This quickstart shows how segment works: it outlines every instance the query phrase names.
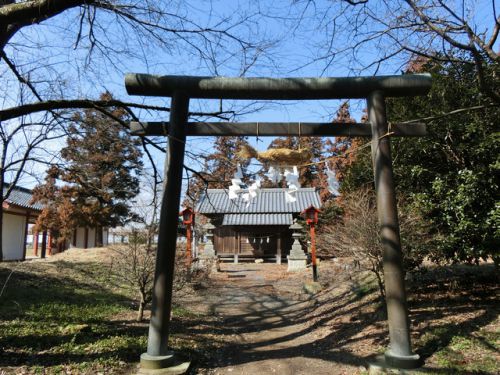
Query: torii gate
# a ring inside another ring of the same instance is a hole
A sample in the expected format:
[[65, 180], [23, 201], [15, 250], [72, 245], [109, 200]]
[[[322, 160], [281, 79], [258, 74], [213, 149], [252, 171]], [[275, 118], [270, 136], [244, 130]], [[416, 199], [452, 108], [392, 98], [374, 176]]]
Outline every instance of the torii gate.
[[[172, 97], [169, 122], [131, 123], [131, 130], [138, 135], [168, 135], [168, 145], [165, 166], [165, 176], [166, 180], [161, 207], [157, 256], [147, 352], [141, 355], [141, 366], [145, 369], [180, 369], [173, 352], [168, 350], [168, 343], [171, 309], [174, 263], [177, 236], [178, 212], [180, 200], [186, 136], [220, 136], [241, 135], [278, 136], [352, 136], [372, 138], [372, 155], [378, 214], [383, 250], [383, 263], [390, 343], [384, 357], [386, 366], [408, 369], [420, 366], [420, 357], [413, 353], [411, 346], [398, 218], [393, 177], [389, 132], [395, 136], [425, 136], [425, 124], [397, 124], [388, 129], [386, 114], [385, 98], [424, 95], [431, 89], [431, 78], [429, 74], [368, 77], [322, 78], [241, 78], [174, 76], [155, 76], [143, 74], [129, 74], [125, 78], [127, 93], [134, 95]], [[369, 124], [312, 123], [246, 123], [188, 122], [189, 98], [218, 99], [287, 100], [346, 99], [367, 99]]]

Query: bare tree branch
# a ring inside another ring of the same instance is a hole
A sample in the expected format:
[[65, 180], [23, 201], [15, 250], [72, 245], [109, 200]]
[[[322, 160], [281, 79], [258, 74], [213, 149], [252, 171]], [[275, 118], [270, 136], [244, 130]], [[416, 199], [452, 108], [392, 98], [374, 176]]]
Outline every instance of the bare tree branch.
[[[4, 121], [24, 116], [38, 112], [65, 109], [72, 109], [95, 108], [99, 107], [103, 108], [110, 107], [135, 108], [156, 111], [169, 112], [171, 108], [158, 106], [148, 105], [130, 102], [125, 102], [117, 100], [102, 100], [76, 99], [68, 100], [62, 99], [60, 100], [52, 100], [42, 101], [35, 103], [26, 104], [4, 109], [0, 109], [0, 121]], [[190, 116], [201, 116], [218, 118], [227, 120], [229, 116], [233, 115], [235, 111], [223, 111], [221, 112], [189, 112]]]

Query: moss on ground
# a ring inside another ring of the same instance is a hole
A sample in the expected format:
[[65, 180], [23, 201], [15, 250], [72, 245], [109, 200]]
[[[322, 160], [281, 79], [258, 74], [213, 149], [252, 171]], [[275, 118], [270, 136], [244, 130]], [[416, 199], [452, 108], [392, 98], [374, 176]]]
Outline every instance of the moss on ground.
[[[0, 263], [0, 291], [8, 279], [0, 298], [0, 373], [51, 374], [69, 373], [88, 374], [121, 374], [134, 371], [140, 354], [146, 349], [147, 322], [135, 322], [135, 304], [133, 298], [111, 277], [107, 263], [62, 260], [49, 262]], [[432, 270], [409, 285], [410, 305], [413, 337], [416, 350], [425, 359], [427, 367], [436, 374], [494, 374], [500, 366], [499, 356], [500, 336], [498, 313], [498, 281], [486, 268], [472, 268], [470, 272], [456, 274], [453, 270], [436, 272]], [[335, 348], [346, 334], [346, 327], [359, 327], [359, 321], [366, 323], [363, 338], [372, 327], [379, 327], [371, 333], [381, 349], [385, 349], [386, 332], [379, 328], [384, 326], [382, 318], [376, 318], [378, 289], [372, 277], [361, 277], [351, 284], [350, 292], [340, 293], [337, 299], [328, 298], [330, 314], [337, 314], [339, 306], [345, 305], [352, 318], [348, 321], [339, 315], [339, 324], [331, 327], [338, 330], [338, 337], [332, 334], [332, 344]], [[197, 358], [199, 363], [209, 362], [219, 354], [218, 348], [227, 345], [223, 335], [215, 333], [220, 326], [219, 321], [184, 308], [176, 308], [173, 312], [172, 332], [170, 343], [173, 348]], [[362, 315], [352, 320], [364, 305], [370, 307], [372, 321], [366, 321], [367, 316]], [[318, 312], [317, 319], [323, 319], [328, 312]], [[376, 350], [376, 346], [370, 345], [372, 355]]]
[[[139, 323], [135, 321], [135, 304], [133, 299], [116, 284], [109, 272], [109, 266], [96, 262], [75, 263], [66, 261], [48, 262], [5, 263], [0, 265], [0, 290], [8, 279], [0, 300], [0, 368], [6, 373], [18, 372], [48, 374], [71, 373], [122, 373], [138, 362], [139, 355], [145, 350], [147, 337], [147, 322]], [[187, 309], [175, 309], [172, 315], [179, 316], [190, 315]], [[183, 345], [183, 339], [176, 339], [177, 345]]]

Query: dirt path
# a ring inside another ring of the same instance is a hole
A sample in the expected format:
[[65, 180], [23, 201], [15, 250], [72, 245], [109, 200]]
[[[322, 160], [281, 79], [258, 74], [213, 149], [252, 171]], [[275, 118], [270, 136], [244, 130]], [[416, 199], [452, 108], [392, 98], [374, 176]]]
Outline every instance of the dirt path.
[[355, 374], [361, 372], [360, 364], [347, 364], [339, 358], [349, 354], [339, 350], [325, 350], [317, 344], [327, 333], [311, 323], [309, 315], [317, 302], [302, 291], [303, 281], [310, 278], [309, 272], [290, 276], [286, 271], [286, 265], [280, 266], [272, 264], [224, 264], [221, 272], [213, 278], [214, 283], [202, 304], [196, 304], [199, 309], [209, 309], [208, 313], [218, 316], [217, 334], [225, 336], [226, 342], [203, 369], [198, 369], [196, 373], [217, 374], [275, 374], [279, 375], [300, 374]]
[[[370, 273], [354, 269], [349, 258], [320, 263], [319, 273], [324, 289], [313, 297], [303, 291], [304, 282], [311, 280], [311, 272], [287, 274], [286, 265], [264, 264], [222, 264], [222, 272], [211, 274], [209, 282], [196, 283], [196, 291], [188, 287], [176, 296], [176, 307], [171, 325], [170, 346], [193, 359], [191, 375], [238, 374], [366, 374], [366, 365], [388, 347], [388, 332], [384, 306], [378, 296], [376, 280]], [[81, 250], [73, 249], [46, 259], [20, 263], [22, 270], [14, 275], [10, 285], [20, 284], [19, 293], [29, 320], [18, 319], [16, 308], [4, 327], [15, 329], [4, 364], [8, 363], [15, 373], [37, 373], [49, 363], [46, 373], [60, 373], [62, 368], [69, 369], [67, 373], [136, 373], [138, 355], [145, 347], [148, 322], [136, 323], [134, 311], [120, 304], [121, 313], [111, 318], [96, 313], [94, 306], [108, 300], [116, 301], [115, 292], [108, 283], [108, 271], [101, 264], [110, 261], [110, 253], [104, 249]], [[429, 267], [423, 272], [411, 276], [408, 283], [411, 332], [414, 348], [425, 361], [425, 372], [447, 374], [497, 374], [500, 361], [498, 348], [500, 327], [498, 302], [499, 288], [497, 269], [492, 265], [476, 266]], [[89, 324], [96, 328], [75, 337], [63, 333], [67, 325]], [[88, 319], [73, 313], [91, 308]], [[82, 355], [85, 345], [97, 351]], [[70, 288], [79, 289], [78, 297], [72, 298]], [[10, 273], [6, 266], [4, 278]]]

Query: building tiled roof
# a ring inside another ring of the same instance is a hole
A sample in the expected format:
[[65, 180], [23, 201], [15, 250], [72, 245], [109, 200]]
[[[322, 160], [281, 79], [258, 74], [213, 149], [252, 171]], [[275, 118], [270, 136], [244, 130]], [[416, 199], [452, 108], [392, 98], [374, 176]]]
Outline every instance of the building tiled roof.
[[313, 188], [301, 188], [296, 192], [297, 201], [292, 203], [286, 203], [285, 196], [286, 189], [276, 188], [268, 188], [260, 190], [256, 198], [253, 199], [248, 206], [243, 200], [240, 193], [239, 199], [229, 200], [228, 195], [228, 190], [224, 189], [208, 189], [201, 197], [196, 208], [196, 211], [203, 214], [208, 214], [219, 213], [223, 214], [232, 213], [236, 214], [279, 213], [299, 213], [305, 209], [312, 205], [319, 209], [321, 205], [321, 201], [318, 192]]
[[[43, 206], [39, 203], [31, 204], [32, 198], [32, 191], [26, 188], [15, 186], [11, 191], [9, 196], [6, 201], [9, 204], [15, 205], [17, 206], [34, 210], [42, 210]], [[5, 184], [3, 187], [3, 194], [5, 195], [8, 188], [8, 185]]]
[[292, 214], [274, 213], [267, 213], [263, 214], [225, 214], [223, 220], [222, 225], [287, 225], [291, 225], [293, 222], [293, 218]]

